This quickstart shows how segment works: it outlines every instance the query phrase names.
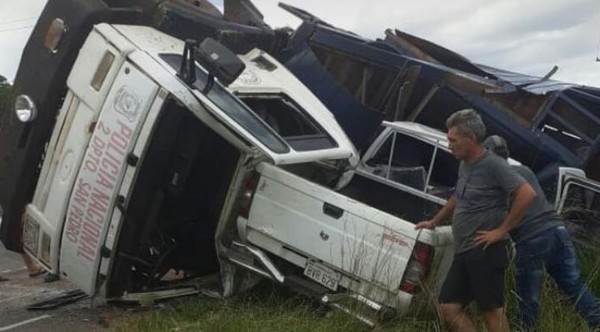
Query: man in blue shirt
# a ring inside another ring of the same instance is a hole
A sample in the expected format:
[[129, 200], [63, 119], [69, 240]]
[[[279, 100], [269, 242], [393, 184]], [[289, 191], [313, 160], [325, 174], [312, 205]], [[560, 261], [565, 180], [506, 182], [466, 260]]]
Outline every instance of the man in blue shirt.
[[[589, 290], [581, 280], [580, 274], [572, 241], [562, 221], [547, 200], [539, 184], [535, 175], [527, 166], [521, 165], [510, 166], [533, 187], [537, 195], [535, 199], [526, 212], [522, 220], [510, 232], [510, 236], [515, 244], [516, 252], [515, 262], [516, 274], [516, 289], [520, 312], [520, 323], [521, 327], [528, 330], [535, 327], [539, 313], [539, 304], [540, 292], [545, 276], [544, 269], [553, 278], [560, 289], [574, 305], [591, 328], [600, 327], [600, 309], [595, 299]], [[499, 136], [490, 136], [484, 142], [484, 147], [506, 160], [509, 156], [509, 151], [505, 140]]]

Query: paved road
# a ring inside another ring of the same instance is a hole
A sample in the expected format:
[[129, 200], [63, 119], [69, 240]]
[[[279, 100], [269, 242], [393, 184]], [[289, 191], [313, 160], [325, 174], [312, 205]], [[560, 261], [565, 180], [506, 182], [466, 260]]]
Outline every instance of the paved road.
[[24, 265], [19, 255], [15, 253], [7, 251], [0, 242], [0, 275], [3, 275], [5, 273], [20, 269], [24, 267]]
[[7, 251], [0, 243], [0, 276], [9, 279], [0, 283], [0, 332], [43, 332], [47, 331], [74, 332], [84, 331], [89, 332], [105, 330], [106, 318], [123, 315], [113, 308], [95, 308], [89, 298], [57, 309], [41, 311], [26, 311], [26, 306], [32, 303], [56, 297], [66, 291], [73, 289], [72, 285], [63, 280], [52, 283], [44, 283], [43, 276], [29, 278], [20, 255]]

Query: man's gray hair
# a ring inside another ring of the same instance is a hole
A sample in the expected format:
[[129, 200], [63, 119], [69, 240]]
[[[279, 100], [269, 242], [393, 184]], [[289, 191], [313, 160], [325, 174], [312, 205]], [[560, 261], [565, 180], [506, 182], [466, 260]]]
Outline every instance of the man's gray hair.
[[464, 109], [454, 113], [450, 115], [446, 121], [446, 125], [447, 129], [454, 127], [456, 127], [458, 132], [463, 135], [470, 136], [474, 136], [478, 142], [482, 142], [485, 137], [486, 133], [486, 128], [481, 117], [475, 110], [471, 109]]

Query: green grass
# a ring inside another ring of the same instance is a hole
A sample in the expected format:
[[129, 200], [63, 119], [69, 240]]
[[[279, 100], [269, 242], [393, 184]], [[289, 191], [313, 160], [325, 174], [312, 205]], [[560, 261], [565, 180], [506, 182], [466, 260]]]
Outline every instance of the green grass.
[[435, 317], [425, 304], [415, 309], [421, 314], [406, 316], [401, 319], [395, 319], [373, 329], [353, 318], [337, 310], [331, 310], [319, 305], [307, 298], [295, 295], [287, 290], [276, 287], [269, 283], [263, 283], [258, 289], [227, 299], [216, 299], [204, 297], [197, 297], [170, 303], [162, 309], [152, 310], [140, 315], [123, 319], [114, 326], [113, 331], [133, 332], [138, 331], [287, 331], [291, 332], [310, 331], [320, 332], [341, 331], [432, 331], [440, 330]]
[[[187, 299], [169, 302], [162, 308], [149, 311], [143, 314], [121, 320], [114, 324], [113, 331], [234, 331], [313, 331], [317, 332], [350, 331], [378, 331], [385, 332], [418, 331], [445, 331], [433, 310], [433, 299], [422, 298], [414, 303], [409, 314], [370, 328], [347, 315], [335, 310], [329, 310], [305, 298], [265, 282], [250, 292], [226, 299], [214, 299], [201, 296]], [[570, 304], [561, 297], [553, 282], [548, 279], [544, 286], [538, 331], [551, 332], [576, 331], [587, 331], [586, 325]], [[600, 256], [597, 251], [581, 249], [578, 254], [583, 276], [594, 294], [600, 294]], [[509, 320], [513, 321], [517, 313], [517, 300], [512, 290], [514, 283], [511, 268], [507, 276], [507, 312]], [[483, 321], [478, 317], [477, 323], [483, 331]], [[469, 311], [475, 312], [470, 306]]]
[[284, 291], [268, 287], [263, 287], [256, 291], [226, 299], [215, 299], [204, 297], [198, 297], [190, 299], [182, 303], [159, 310], [151, 311], [144, 315], [124, 322], [116, 327], [114, 331], [285, 331], [360, 331], [366, 329], [361, 323], [337, 312], [332, 315], [327, 311], [304, 298], [293, 296]]

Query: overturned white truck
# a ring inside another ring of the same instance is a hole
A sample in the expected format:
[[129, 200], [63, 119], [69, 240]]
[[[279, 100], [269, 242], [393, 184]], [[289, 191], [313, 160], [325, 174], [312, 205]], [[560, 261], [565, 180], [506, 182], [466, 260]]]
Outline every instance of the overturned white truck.
[[[364, 204], [331, 189], [343, 187], [357, 163], [358, 154], [329, 111], [299, 81], [269, 55], [256, 49], [239, 58], [211, 39], [198, 46], [142, 26], [99, 24], [92, 29], [77, 57], [66, 82], [67, 91], [46, 147], [35, 191], [23, 214], [23, 248], [50, 271], [68, 278], [87, 293], [111, 300], [134, 300], [142, 293], [152, 292], [156, 298], [193, 293], [204, 287], [225, 296], [250, 286], [257, 275], [270, 278], [353, 314], [370, 325], [376, 317], [354, 312], [347, 300], [356, 301], [376, 314], [405, 313], [419, 287], [435, 283], [438, 269], [450, 256], [451, 239], [448, 229], [414, 231], [414, 223]], [[32, 124], [43, 105], [35, 105], [35, 99], [22, 94], [16, 98], [18, 119]]]

